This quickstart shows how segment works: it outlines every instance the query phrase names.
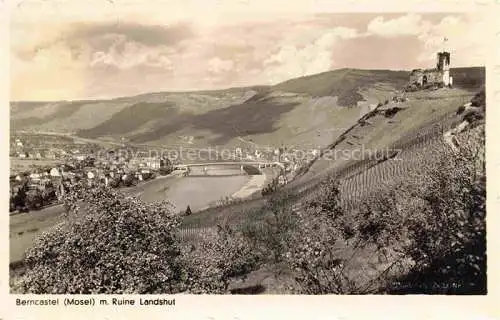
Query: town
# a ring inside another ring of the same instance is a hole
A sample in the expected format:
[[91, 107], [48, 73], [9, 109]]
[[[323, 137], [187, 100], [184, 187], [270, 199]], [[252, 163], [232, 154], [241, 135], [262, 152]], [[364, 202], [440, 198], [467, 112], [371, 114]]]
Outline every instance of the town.
[[[10, 189], [10, 213], [14, 214], [34, 210], [38, 210], [44, 207], [61, 203], [64, 194], [68, 192], [73, 184], [79, 181], [86, 180], [90, 186], [100, 184], [113, 188], [127, 188], [154, 179], [174, 175], [187, 176], [190, 172], [189, 168], [182, 164], [178, 153], [170, 152], [176, 156], [168, 157], [158, 152], [153, 152], [144, 147], [125, 145], [111, 147], [92, 143], [74, 143], [71, 139], [38, 134], [23, 134], [11, 135], [11, 149], [10, 156], [11, 160]], [[222, 162], [230, 160], [243, 161], [273, 161], [280, 164], [282, 169], [262, 192], [266, 193], [273, 188], [287, 183], [312, 157], [317, 156], [317, 150], [312, 150], [308, 159], [296, 148], [250, 148], [237, 147], [230, 154], [223, 157], [218, 153], [212, 159]], [[206, 153], [211, 151], [202, 150]]]

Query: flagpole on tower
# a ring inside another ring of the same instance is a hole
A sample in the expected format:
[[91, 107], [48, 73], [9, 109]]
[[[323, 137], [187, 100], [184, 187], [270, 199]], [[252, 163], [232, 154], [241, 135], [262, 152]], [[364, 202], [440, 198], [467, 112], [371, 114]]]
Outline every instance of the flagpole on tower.
[[448, 40], [447, 36], [446, 38], [445, 36], [443, 39], [443, 45], [442, 52], [447, 52], [446, 44]]

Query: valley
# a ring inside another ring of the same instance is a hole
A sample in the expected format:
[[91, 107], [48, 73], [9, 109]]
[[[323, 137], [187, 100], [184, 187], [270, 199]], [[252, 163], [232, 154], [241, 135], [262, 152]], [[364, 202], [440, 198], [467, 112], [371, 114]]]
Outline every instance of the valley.
[[[219, 168], [192, 169], [192, 176], [173, 173], [123, 188], [119, 191], [149, 204], [167, 199], [173, 205], [172, 210], [182, 218], [177, 234], [183, 243], [196, 243], [222, 226], [268, 228], [271, 206], [276, 197], [286, 196], [286, 208], [299, 215], [309, 214], [311, 203], [320, 198], [325, 189], [324, 182], [333, 176], [339, 184], [339, 204], [347, 213], [355, 215], [363, 203], [380, 193], [381, 188], [391, 188], [416, 170], [433, 164], [439, 152], [446, 149], [442, 134], [464, 122], [464, 116], [456, 111], [474, 98], [484, 85], [484, 68], [457, 68], [453, 87], [407, 92], [403, 90], [410, 73], [403, 71], [341, 69], [291, 80], [272, 86], [234, 88], [225, 90], [175, 93], [153, 93], [101, 101], [86, 101], [39, 103], [11, 102], [11, 133], [44, 134], [67, 138], [79, 143], [98, 145], [106, 150], [132, 147], [147, 150], [186, 148], [199, 151], [217, 146], [217, 155], [227, 151], [234, 155], [244, 153], [237, 161], [262, 161], [279, 163], [281, 167], [265, 168], [257, 175], [242, 174], [243, 166]], [[10, 260], [12, 269], [23, 261], [25, 252], [40, 234], [64, 222], [62, 205], [57, 205], [39, 210], [12, 215], [10, 219]], [[354, 278], [360, 276], [364, 264], [373, 263], [371, 253], [374, 249], [368, 245], [357, 257], [350, 269]], [[272, 263], [252, 272], [249, 278], [235, 287], [252, 287], [263, 283], [262, 274], [275, 273], [267, 268], [280, 268]], [[292, 280], [286, 277], [276, 281], [268, 280], [264, 293], [283, 292], [282, 284]], [[358, 249], [347, 240], [336, 249], [343, 260]], [[187, 161], [180, 156], [172, 166], [188, 165], [200, 160]], [[264, 194], [263, 189], [271, 185], [277, 186], [270, 195]], [[377, 264], [374, 272], [380, 271], [384, 264]], [[479, 120], [474, 126], [484, 126], [484, 120]], [[185, 214], [188, 205], [193, 213]]]

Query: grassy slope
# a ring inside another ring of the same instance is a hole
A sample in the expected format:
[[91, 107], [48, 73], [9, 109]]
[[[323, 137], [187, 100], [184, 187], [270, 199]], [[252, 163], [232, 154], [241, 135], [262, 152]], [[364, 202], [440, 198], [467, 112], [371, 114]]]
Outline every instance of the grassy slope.
[[[13, 129], [28, 129], [66, 131], [79, 131], [82, 136], [89, 138], [110, 138], [119, 139], [124, 136], [136, 143], [171, 144], [182, 143], [180, 136], [193, 136], [195, 145], [219, 144], [226, 145], [235, 145], [240, 138], [249, 139], [259, 144], [269, 143], [276, 144], [290, 140], [294, 143], [326, 144], [328, 140], [334, 139], [335, 135], [323, 135], [317, 140], [317, 132], [311, 132], [316, 128], [322, 129], [334, 127], [341, 127], [359, 117], [359, 111], [345, 111], [343, 106], [355, 106], [358, 102], [370, 98], [359, 93], [374, 86], [380, 82], [387, 82], [394, 90], [400, 87], [406, 82], [407, 72], [353, 70], [348, 68], [290, 80], [272, 87], [266, 86], [209, 91], [177, 93], [153, 93], [104, 101], [84, 101], [49, 103], [27, 103], [17, 102], [11, 104], [11, 121]], [[311, 107], [315, 108], [316, 119], [312, 119]], [[295, 93], [289, 97], [286, 92]]]
[[[294, 79], [272, 87], [265, 87], [252, 91], [257, 93], [244, 101], [220, 108], [204, 108], [205, 112], [196, 112], [185, 108], [169, 108], [159, 102], [130, 106], [109, 120], [91, 129], [82, 131], [81, 135], [89, 137], [97, 137], [110, 133], [115, 136], [122, 133], [134, 143], [147, 143], [176, 144], [179, 136], [196, 136], [195, 145], [235, 145], [238, 138], [249, 139], [258, 144], [279, 144], [283, 141], [302, 144], [306, 142], [322, 145], [336, 135], [323, 135], [323, 139], [312, 139], [318, 135], [310, 130], [336, 127], [339, 128], [359, 117], [359, 110], [346, 110], [338, 106], [355, 105], [364, 98], [358, 91], [384, 81], [390, 84], [393, 89], [403, 86], [408, 74], [404, 72], [349, 70], [337, 70], [316, 75]], [[149, 121], [149, 127], [138, 131], [116, 130], [113, 123], [121, 122], [127, 128], [138, 121], [129, 116], [124, 118], [124, 113], [133, 115], [139, 107], [144, 114], [143, 119], [159, 120], [153, 123]], [[216, 91], [207, 94], [232, 95], [227, 92]], [[197, 99], [205, 99], [207, 93], [199, 92]], [[147, 97], [150, 101], [155, 97], [162, 97], [160, 93]], [[233, 90], [233, 95], [242, 93]], [[311, 107], [315, 112], [311, 114]]]
[[435, 99], [416, 99], [416, 95], [420, 95], [423, 93], [411, 94], [408, 95], [410, 101], [396, 105], [404, 109], [400, 111], [392, 118], [387, 118], [383, 115], [379, 114], [367, 120], [370, 122], [364, 126], [358, 125], [344, 137], [346, 139], [339, 143], [333, 151], [336, 156], [336, 161], [324, 160], [319, 160], [315, 162], [308, 173], [300, 179], [307, 180], [319, 174], [323, 174], [345, 165], [350, 155], [355, 156], [354, 150], [371, 150], [384, 149], [399, 140], [409, 136], [418, 134], [419, 128], [435, 123], [439, 123], [445, 115], [455, 112], [457, 108], [470, 100], [474, 93], [458, 89], [443, 89], [440, 96], [436, 95]]
[[[393, 118], [387, 118], [382, 114], [378, 114], [368, 119], [369, 124], [362, 126], [358, 124], [354, 125], [343, 141], [339, 142], [332, 151], [339, 155], [335, 161], [327, 160], [316, 160], [309, 171], [292, 182], [289, 187], [296, 190], [304, 190], [304, 194], [310, 196], [312, 191], [308, 191], [309, 186], [313, 186], [329, 173], [336, 172], [357, 161], [341, 156], [346, 153], [351, 155], [354, 150], [362, 149], [369, 150], [383, 149], [392, 145], [400, 140], [407, 140], [417, 136], [422, 133], [421, 129], [442, 123], [447, 118], [458, 121], [461, 117], [455, 116], [457, 109], [472, 98], [478, 89], [484, 86], [484, 69], [471, 68], [472, 72], [469, 76], [463, 75], [461, 79], [466, 79], [464, 83], [454, 80], [456, 84], [454, 89], [445, 88], [437, 91], [422, 91], [407, 94], [409, 99], [406, 103], [394, 104], [390, 103], [387, 107], [397, 106], [403, 108]], [[228, 206], [224, 208], [212, 209], [197, 213], [185, 219], [184, 225], [191, 228], [213, 226], [222, 220], [239, 221], [247, 219], [249, 211], [257, 215], [264, 200], [258, 199]], [[343, 188], [347, 191], [353, 187], [353, 183], [357, 184], [356, 188], [363, 189], [363, 180], [358, 179]], [[418, 161], [417, 157], [421, 152], [412, 149], [407, 152], [413, 160]], [[329, 142], [334, 145], [335, 138]], [[372, 169], [368, 174], [377, 169]], [[298, 200], [303, 196], [299, 195]]]
[[62, 221], [62, 215], [64, 211], [62, 205], [58, 205], [45, 208], [39, 211], [29, 212], [16, 215], [10, 217], [9, 235], [10, 241], [10, 262], [17, 262], [23, 259], [25, 251], [32, 245], [34, 240], [44, 231], [52, 227]]
[[315, 75], [289, 80], [275, 86], [274, 89], [289, 92], [304, 93], [314, 97], [331, 96], [338, 96], [338, 106], [349, 106], [356, 105], [357, 102], [363, 100], [362, 96], [358, 91], [363, 88], [367, 88], [379, 82], [388, 82], [392, 84], [396, 87], [401, 87], [405, 85], [408, 80], [409, 73], [405, 71], [373, 70], [342, 69], [338, 70], [326, 72]]

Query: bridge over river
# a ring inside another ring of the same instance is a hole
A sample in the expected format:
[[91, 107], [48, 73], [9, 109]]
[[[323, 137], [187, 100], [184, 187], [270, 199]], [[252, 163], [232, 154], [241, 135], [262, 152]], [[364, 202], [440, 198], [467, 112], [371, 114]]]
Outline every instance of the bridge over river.
[[245, 170], [245, 167], [252, 167], [256, 169], [260, 172], [262, 168], [279, 167], [284, 167], [282, 163], [276, 162], [253, 161], [239, 162], [222, 162], [202, 163], [198, 163], [182, 164], [174, 165], [174, 170], [185, 171], [184, 175], [195, 176], [221, 176], [244, 175], [248, 174], [247, 170]]

